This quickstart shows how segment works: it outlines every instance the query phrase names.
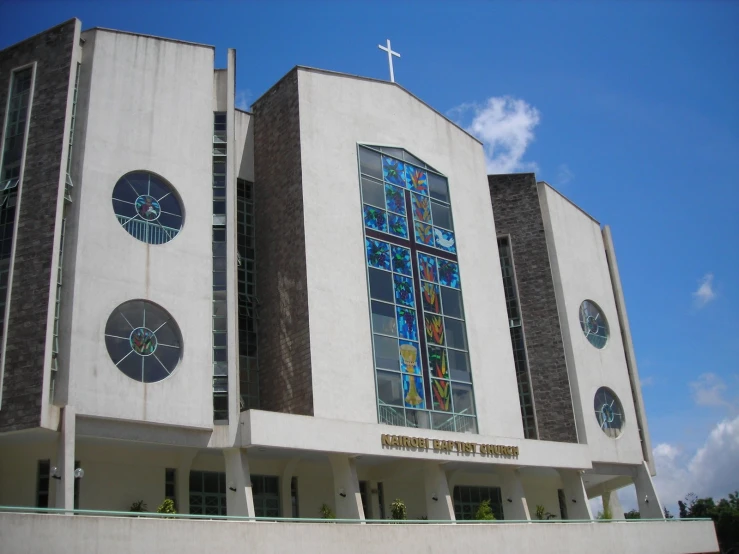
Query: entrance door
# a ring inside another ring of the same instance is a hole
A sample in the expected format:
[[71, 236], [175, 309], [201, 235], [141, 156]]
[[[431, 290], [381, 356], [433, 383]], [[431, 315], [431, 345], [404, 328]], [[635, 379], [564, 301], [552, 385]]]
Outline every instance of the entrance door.
[[252, 475], [251, 478], [253, 499], [255, 512], [255, 516], [260, 517], [280, 517], [279, 479], [275, 476], [268, 476]]

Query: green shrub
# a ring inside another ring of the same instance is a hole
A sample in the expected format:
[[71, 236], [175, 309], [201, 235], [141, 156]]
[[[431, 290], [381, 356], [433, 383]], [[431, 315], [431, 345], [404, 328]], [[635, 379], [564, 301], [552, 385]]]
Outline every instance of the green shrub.
[[542, 505], [537, 505], [535, 513], [538, 520], [550, 520], [557, 517], [550, 512], [546, 511], [545, 507]]
[[497, 520], [490, 505], [490, 500], [484, 500], [478, 507], [474, 519], [477, 520]]
[[172, 499], [165, 499], [160, 506], [156, 510], [157, 513], [172, 514], [176, 514], [175, 506]]
[[394, 520], [407, 520], [407, 511], [406, 506], [402, 500], [398, 498], [390, 504], [391, 512], [391, 518]]
[[331, 508], [331, 507], [324, 503], [321, 507], [320, 510], [321, 517], [324, 519], [335, 519], [336, 517], [335, 513], [334, 512]]
[[147, 512], [148, 510], [147, 504], [142, 500], [140, 500], [133, 503], [132, 504], [129, 509], [129, 512]]

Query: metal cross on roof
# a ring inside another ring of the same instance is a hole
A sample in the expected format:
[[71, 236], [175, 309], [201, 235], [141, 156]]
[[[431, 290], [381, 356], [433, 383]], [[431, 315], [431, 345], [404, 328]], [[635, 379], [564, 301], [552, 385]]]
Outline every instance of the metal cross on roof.
[[391, 82], [395, 82], [394, 79], [393, 63], [392, 56], [400, 57], [399, 53], [392, 51], [391, 47], [391, 43], [389, 39], [387, 39], [387, 46], [378, 45], [378, 48], [388, 53], [388, 60], [390, 72], [390, 78]]

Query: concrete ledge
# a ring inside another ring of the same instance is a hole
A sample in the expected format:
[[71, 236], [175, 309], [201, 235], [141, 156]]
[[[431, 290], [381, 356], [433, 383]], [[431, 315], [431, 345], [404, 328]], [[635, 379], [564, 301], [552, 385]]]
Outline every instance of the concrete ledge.
[[200, 554], [204, 552], [290, 552], [298, 548], [301, 553], [342, 554], [349, 552], [368, 554], [386, 554], [401, 547], [431, 554], [455, 552], [526, 552], [574, 554], [648, 552], [652, 554], [699, 553], [719, 552], [713, 523], [709, 521], [693, 521], [581, 523], [541, 523], [458, 525], [287, 523], [186, 520], [167, 520], [144, 518], [51, 515], [2, 513], [0, 517], [0, 541], [2, 551], [20, 554], [41, 552], [118, 554], [137, 552]]

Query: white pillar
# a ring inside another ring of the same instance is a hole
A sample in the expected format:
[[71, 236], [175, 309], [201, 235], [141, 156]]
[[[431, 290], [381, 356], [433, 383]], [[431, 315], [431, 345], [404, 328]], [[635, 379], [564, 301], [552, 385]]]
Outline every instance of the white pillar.
[[291, 481], [300, 458], [294, 458], [289, 460], [284, 469], [280, 481], [280, 491], [281, 517], [292, 517], [292, 496]]
[[610, 512], [612, 520], [625, 520], [625, 515], [618, 496], [617, 491], [609, 491], [602, 494], [602, 500], [604, 512], [607, 508]]
[[356, 469], [355, 461], [346, 455], [336, 454], [331, 454], [328, 458], [332, 468], [334, 489], [334, 502], [338, 519], [365, 519]]
[[635, 467], [632, 472], [640, 514], [641, 519], [664, 519], [664, 514], [663, 509], [652, 481], [648, 467], [644, 461], [640, 466]]
[[180, 460], [176, 469], [177, 472], [175, 477], [176, 481], [177, 512], [183, 514], [189, 514], [189, 477], [193, 460], [197, 454], [196, 450], [188, 451], [180, 456]]
[[227, 504], [228, 514], [238, 516], [247, 516], [251, 517], [255, 516], [249, 466], [246, 450], [238, 448], [228, 448], [223, 450], [226, 468]]
[[56, 507], [70, 510], [74, 510], [74, 486], [76, 418], [75, 408], [71, 406], [62, 407], [60, 430], [58, 441], [56, 466], [58, 479], [54, 478], [56, 485]]
[[564, 494], [567, 508], [568, 519], [581, 520], [592, 520], [592, 514], [580, 472], [572, 470], [558, 470], [563, 483]]
[[428, 520], [439, 520], [456, 521], [454, 509], [447, 478], [446, 473], [439, 464], [430, 463], [425, 465], [424, 470], [424, 488], [427, 514]]
[[516, 521], [530, 520], [530, 515], [524, 490], [518, 471], [510, 468], [501, 468], [497, 471], [502, 477], [501, 490], [504, 519]]

